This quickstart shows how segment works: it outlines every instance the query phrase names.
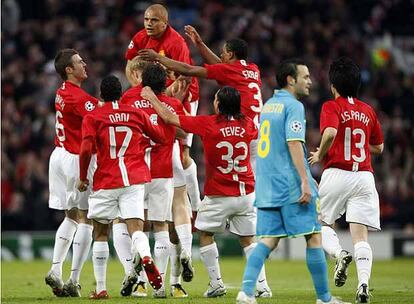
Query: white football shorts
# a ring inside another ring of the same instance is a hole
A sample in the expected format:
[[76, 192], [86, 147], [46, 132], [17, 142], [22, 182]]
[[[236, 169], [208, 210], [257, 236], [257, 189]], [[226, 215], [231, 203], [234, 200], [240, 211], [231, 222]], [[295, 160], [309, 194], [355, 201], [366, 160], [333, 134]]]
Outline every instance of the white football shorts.
[[222, 232], [225, 230], [227, 222], [229, 222], [229, 231], [240, 236], [254, 236], [256, 231], [256, 210], [253, 205], [255, 198], [255, 193], [253, 192], [247, 195], [235, 197], [211, 197], [205, 196], [200, 206], [195, 223], [195, 227], [199, 230], [213, 233]]
[[63, 147], [56, 147], [51, 154], [49, 162], [49, 208], [60, 210], [69, 210], [73, 208], [77, 208], [81, 210], [88, 210], [88, 196], [90, 195], [93, 181], [93, 175], [96, 169], [96, 155], [92, 155], [87, 175], [90, 185], [87, 191], [83, 192], [79, 192], [77, 188], [77, 184], [79, 180], [79, 155], [67, 152]]
[[180, 149], [179, 142], [176, 140], [173, 147], [173, 186], [176, 187], [181, 187], [186, 185], [185, 175], [183, 167], [181, 161], [181, 156], [180, 158], [181, 153]]
[[255, 139], [251, 141], [250, 146], [250, 161], [253, 172], [254, 176], [256, 172], [256, 160], [258, 145], [258, 139]]
[[136, 185], [133, 185], [121, 188], [111, 189], [101, 189], [92, 193], [89, 198], [89, 205], [88, 218], [106, 224], [119, 217], [123, 219], [127, 219], [136, 218], [144, 220], [144, 184], [140, 184]]
[[346, 221], [349, 223], [357, 223], [365, 225], [376, 230], [380, 230], [380, 221], [379, 198], [378, 194], [376, 190], [374, 177], [372, 173], [368, 171], [361, 171], [355, 172], [343, 170], [336, 168], [328, 168], [323, 172], [319, 186], [320, 204], [321, 211], [320, 218], [322, 222], [331, 225], [346, 212]]
[[170, 221], [172, 217], [171, 213], [172, 211], [172, 205], [174, 188], [173, 187], [173, 178], [155, 178], [149, 183], [145, 184], [145, 199], [144, 206], [147, 211], [147, 216], [146, 220], [153, 221], [157, 221], [161, 222]]

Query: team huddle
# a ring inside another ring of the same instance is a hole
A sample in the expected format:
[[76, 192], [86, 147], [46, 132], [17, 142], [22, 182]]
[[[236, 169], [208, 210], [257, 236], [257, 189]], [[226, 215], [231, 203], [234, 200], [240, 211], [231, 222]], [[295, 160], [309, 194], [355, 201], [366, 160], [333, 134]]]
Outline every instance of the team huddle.
[[[86, 64], [75, 49], [63, 49], [55, 56], [55, 69], [64, 82], [55, 95], [56, 131], [55, 147], [49, 161], [49, 208], [65, 210], [65, 217], [56, 233], [52, 266], [44, 279], [57, 297], [81, 297], [80, 274], [91, 247], [96, 289], [88, 296], [92, 299], [108, 299], [106, 272], [109, 255], [108, 241], [111, 228], [115, 250], [125, 272], [120, 291], [122, 296], [146, 297], [151, 285], [153, 298], [188, 297], [181, 281], [191, 282], [195, 274], [192, 263], [192, 216], [200, 237], [200, 255], [209, 275], [210, 282], [204, 296], [210, 298], [224, 296], [227, 291], [219, 266], [219, 254], [214, 235], [227, 229], [238, 236], [247, 260], [237, 303], [256, 303], [256, 298], [271, 298], [272, 292], [266, 278], [264, 263], [281, 238], [304, 236], [306, 241], [306, 261], [316, 294], [316, 303], [348, 303], [331, 295], [328, 284], [327, 265], [324, 251], [336, 259], [334, 278], [337, 287], [345, 285], [348, 265], [355, 259], [358, 276], [356, 303], [370, 303], [369, 283], [372, 265], [372, 251], [368, 241], [368, 228], [380, 230], [378, 198], [371, 163], [371, 154], [381, 154], [384, 142], [380, 124], [373, 109], [357, 98], [361, 75], [358, 67], [351, 59], [342, 57], [332, 63], [329, 70], [329, 78], [334, 99], [324, 103], [320, 115], [321, 142], [318, 149], [308, 155], [305, 144], [306, 126], [305, 109], [300, 99], [310, 95], [311, 75], [306, 63], [298, 59], [289, 59], [280, 63], [276, 70], [276, 79], [280, 87], [264, 105], [262, 101], [260, 71], [256, 64], [248, 62], [248, 45], [244, 40], [236, 38], [225, 41], [220, 57], [212, 52], [192, 26], [185, 26], [185, 32], [206, 63], [202, 66], [192, 65], [189, 49], [183, 37], [168, 24], [168, 12], [164, 6], [157, 4], [148, 7], [144, 16], [144, 28], [134, 36], [126, 52], [126, 75], [131, 87], [124, 92], [117, 76], [107, 76], [100, 83], [100, 101], [81, 89], [81, 83], [87, 79]], [[198, 77], [215, 80], [220, 87], [213, 98], [213, 115], [196, 115], [199, 101]], [[200, 201], [196, 165], [189, 155], [193, 134], [200, 137], [204, 148], [205, 168], [204, 200]], [[354, 245], [354, 255], [342, 248], [332, 225], [345, 213]], [[64, 283], [62, 277], [62, 265], [72, 244], [73, 254], [70, 278]], [[324, 162], [324, 170], [319, 186], [311, 175], [310, 165]], [[155, 241], [152, 254], [148, 238], [151, 231]], [[168, 263], [170, 267], [169, 289], [166, 285]]]

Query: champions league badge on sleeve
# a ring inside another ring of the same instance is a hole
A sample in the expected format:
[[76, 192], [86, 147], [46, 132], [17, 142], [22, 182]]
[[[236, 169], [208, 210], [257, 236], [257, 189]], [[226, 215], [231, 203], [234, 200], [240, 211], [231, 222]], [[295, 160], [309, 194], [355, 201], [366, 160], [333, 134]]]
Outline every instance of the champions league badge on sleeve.
[[95, 109], [95, 105], [90, 101], [87, 101], [85, 104], [85, 108], [87, 111], [91, 111]]
[[302, 131], [303, 127], [302, 123], [299, 121], [295, 120], [290, 123], [290, 127], [293, 132], [298, 133]]

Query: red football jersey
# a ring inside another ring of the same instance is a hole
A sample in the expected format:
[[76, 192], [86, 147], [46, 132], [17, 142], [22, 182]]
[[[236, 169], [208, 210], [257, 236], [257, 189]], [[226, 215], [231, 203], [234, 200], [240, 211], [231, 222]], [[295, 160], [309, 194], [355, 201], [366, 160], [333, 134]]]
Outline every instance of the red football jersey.
[[246, 117], [240, 120], [228, 120], [221, 115], [211, 115], [207, 116], [179, 116], [181, 127], [187, 132], [200, 135], [204, 149], [206, 182], [205, 183], [204, 194], [210, 196], [214, 195], [223, 196], [239, 196], [248, 194], [254, 191], [254, 175], [250, 163], [250, 142], [257, 137], [258, 132], [254, 123], [251, 119]]
[[[138, 86], [131, 88], [124, 93], [119, 102], [122, 104], [126, 104], [142, 110], [149, 115], [150, 118], [153, 123], [158, 124], [164, 129], [166, 140], [165, 144], [157, 144], [153, 143], [151, 146], [150, 157], [150, 170], [152, 178], [169, 178], [173, 177], [172, 156], [173, 146], [175, 139], [176, 128], [174, 126], [165, 124], [158, 116], [156, 112], [153, 108], [150, 102], [141, 97], [142, 86], [138, 84]], [[184, 114], [182, 104], [178, 99], [162, 94], [157, 95], [157, 98], [173, 112], [179, 115]]]
[[83, 138], [91, 137], [97, 144], [97, 168], [94, 175], [93, 182], [93, 190], [106, 189], [114, 189], [131, 185], [144, 183], [151, 180], [150, 172], [144, 160], [144, 151], [142, 147], [139, 143], [144, 133], [148, 135], [154, 142], [163, 142], [165, 137], [163, 129], [158, 126], [153, 124], [147, 114], [130, 106], [117, 103], [107, 102], [104, 106], [97, 108], [94, 113], [85, 117], [83, 122], [82, 131]]
[[242, 113], [253, 120], [257, 125], [259, 122], [259, 117], [262, 106], [261, 81], [260, 72], [256, 64], [248, 63], [244, 60], [239, 60], [232, 63], [222, 63], [210, 65], [206, 64], [204, 65], [207, 70], [207, 78], [216, 80], [220, 86], [230, 86], [236, 89], [240, 92]]
[[64, 147], [67, 151], [73, 154], [79, 154], [82, 135], [82, 123], [83, 117], [93, 111], [98, 103], [98, 99], [88, 94], [78, 86], [66, 80], [57, 91], [55, 101], [56, 121], [55, 126], [56, 130], [55, 145], [60, 147]]
[[332, 146], [324, 158], [325, 164], [324, 168], [333, 167], [350, 171], [373, 171], [371, 163], [371, 157], [369, 145], [379, 145], [383, 143], [383, 135], [380, 124], [374, 111], [371, 106], [355, 98], [348, 98], [338, 97], [336, 100], [328, 101], [323, 104], [320, 117], [320, 130], [322, 135], [327, 126], [337, 129], [337, 134]]
[[[161, 38], [155, 39], [147, 35], [146, 30], [143, 29], [136, 33], [132, 39], [125, 54], [126, 60], [131, 60], [138, 55], [138, 51], [142, 49], [152, 49], [162, 55], [174, 60], [190, 64], [192, 64], [189, 48], [183, 37], [170, 26], [169, 25]], [[197, 78], [193, 76], [191, 84], [189, 89], [192, 95], [191, 101], [199, 101], [199, 84]]]

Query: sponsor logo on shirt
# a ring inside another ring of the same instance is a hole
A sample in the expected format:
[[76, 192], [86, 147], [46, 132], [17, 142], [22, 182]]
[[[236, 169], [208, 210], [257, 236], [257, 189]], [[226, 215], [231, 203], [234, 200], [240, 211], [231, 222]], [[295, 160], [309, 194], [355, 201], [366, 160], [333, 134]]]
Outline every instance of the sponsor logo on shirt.
[[156, 114], [151, 114], [150, 116], [150, 120], [153, 125], [158, 125], [158, 115]]
[[91, 111], [95, 109], [95, 105], [90, 101], [87, 101], [85, 104], [85, 108], [87, 111]]
[[159, 53], [160, 55], [165, 57], [165, 51], [164, 50], [160, 50]]
[[293, 132], [298, 133], [302, 131], [303, 127], [301, 122], [296, 120], [291, 122], [290, 127]]

